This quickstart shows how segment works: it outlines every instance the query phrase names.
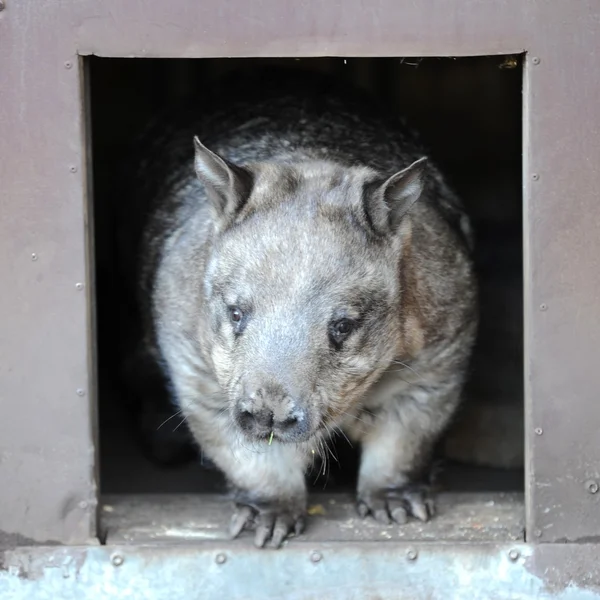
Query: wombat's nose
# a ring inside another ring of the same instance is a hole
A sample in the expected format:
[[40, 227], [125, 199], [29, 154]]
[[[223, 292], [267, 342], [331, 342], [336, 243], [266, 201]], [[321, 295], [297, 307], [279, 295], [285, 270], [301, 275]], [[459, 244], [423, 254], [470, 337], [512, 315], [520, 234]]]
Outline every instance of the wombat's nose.
[[269, 437], [272, 432], [282, 441], [299, 441], [306, 436], [309, 430], [307, 411], [302, 408], [295, 407], [282, 413], [265, 407], [258, 409], [247, 405], [240, 406], [236, 412], [236, 419], [240, 428], [248, 434], [262, 438]]
[[255, 411], [250, 408], [243, 409], [243, 408], [237, 411], [236, 415], [238, 423], [243, 430], [249, 433], [254, 433], [260, 435], [268, 434], [273, 430], [274, 424], [274, 414], [272, 410], [265, 408]]
[[304, 408], [296, 407], [286, 416], [280, 420], [276, 420], [274, 424], [274, 429], [284, 437], [288, 437], [291, 439], [295, 439], [304, 436], [308, 431], [308, 417], [307, 412]]

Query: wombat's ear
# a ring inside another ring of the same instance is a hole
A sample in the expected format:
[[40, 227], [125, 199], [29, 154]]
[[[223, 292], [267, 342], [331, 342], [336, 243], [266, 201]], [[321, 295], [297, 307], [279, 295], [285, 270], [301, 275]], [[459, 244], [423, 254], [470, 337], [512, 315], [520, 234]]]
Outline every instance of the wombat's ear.
[[375, 229], [381, 232], [394, 232], [399, 226], [403, 218], [422, 194], [425, 181], [425, 169], [427, 158], [422, 157], [403, 170], [396, 173], [383, 182], [379, 182], [365, 197], [365, 207]]
[[239, 211], [250, 195], [253, 183], [253, 176], [251, 172], [230, 162], [208, 149], [200, 141], [195, 135], [194, 139], [195, 155], [194, 164], [196, 175], [205, 187], [215, 210], [215, 216], [219, 219], [228, 219]]

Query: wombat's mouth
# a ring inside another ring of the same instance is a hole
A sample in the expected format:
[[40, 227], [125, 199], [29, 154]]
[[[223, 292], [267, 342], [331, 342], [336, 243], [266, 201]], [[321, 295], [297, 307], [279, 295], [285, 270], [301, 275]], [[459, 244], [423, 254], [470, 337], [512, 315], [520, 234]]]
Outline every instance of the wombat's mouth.
[[276, 442], [280, 444], [300, 444], [309, 442], [316, 437], [326, 432], [327, 428], [326, 424], [321, 420], [316, 427], [304, 426], [301, 424], [291, 423], [287, 426], [278, 425], [273, 427], [257, 427], [255, 423], [249, 424], [242, 422], [241, 424], [238, 416], [235, 420], [238, 427], [242, 433], [249, 441], [264, 444], [271, 445]]
[[252, 433], [243, 430], [244, 435], [252, 441], [263, 443], [267, 444], [269, 446], [276, 442], [282, 444], [296, 444], [308, 442], [321, 432], [325, 431], [325, 429], [319, 427], [315, 429], [301, 434], [294, 433], [290, 435], [289, 433], [272, 430], [268, 432]]

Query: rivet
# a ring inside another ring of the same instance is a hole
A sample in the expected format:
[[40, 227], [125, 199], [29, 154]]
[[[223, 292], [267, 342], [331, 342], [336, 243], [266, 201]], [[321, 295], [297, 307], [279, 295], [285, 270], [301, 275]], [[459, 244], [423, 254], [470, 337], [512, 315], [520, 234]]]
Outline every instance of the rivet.
[[539, 174], [537, 173], [533, 173], [532, 176], [531, 175], [533, 181], [538, 181], [539, 179]]
[[38, 260], [38, 255], [36, 253], [32, 253], [31, 256], [31, 260], [35, 262], [36, 261]]
[[406, 554], [406, 558], [411, 561], [417, 560], [418, 554], [417, 550], [411, 548], [407, 550]]
[[117, 567], [121, 566], [124, 562], [124, 558], [122, 555], [118, 554], [114, 554], [111, 558], [111, 562], [113, 566]]
[[540, 63], [540, 58], [538, 57], [533, 57], [532, 59], [532, 63], [535, 65], [539, 65]]
[[539, 307], [540, 310], [542, 311], [546, 311], [548, 307], [546, 303], [541, 303]]
[[520, 552], [516, 549], [511, 549], [508, 554], [510, 560], [513, 561], [513, 562], [518, 560], [520, 556]]
[[79, 508], [83, 510], [87, 509], [89, 505], [87, 501], [81, 501], [79, 504]]
[[536, 529], [535, 531], [534, 529], [534, 536], [538, 538], [541, 538], [543, 534], [543, 533], [540, 529]]
[[84, 286], [84, 284], [82, 283], [76, 283], [75, 286], [78, 291], [79, 291], [83, 290]]
[[71, 61], [67, 61], [64, 63], [64, 67], [67, 69], [71, 69], [73, 65]]
[[316, 551], [310, 555], [310, 559], [313, 563], [317, 563], [321, 561], [323, 557], [321, 553]]
[[543, 429], [539, 427], [536, 427], [534, 431], [536, 435], [541, 436], [543, 433]]
[[83, 389], [79, 388], [76, 392], [78, 396], [83, 397], [85, 395], [85, 391]]
[[590, 480], [586, 482], [585, 486], [587, 490], [590, 494], [597, 494], [600, 488], [598, 483], [594, 480]]
[[218, 553], [215, 558], [216, 563], [219, 564], [224, 564], [227, 560], [227, 556], [223, 553]]
[[77, 170], [77, 166], [73, 165], [72, 164], [69, 168], [69, 171], [72, 173], [76, 173], [78, 169]]

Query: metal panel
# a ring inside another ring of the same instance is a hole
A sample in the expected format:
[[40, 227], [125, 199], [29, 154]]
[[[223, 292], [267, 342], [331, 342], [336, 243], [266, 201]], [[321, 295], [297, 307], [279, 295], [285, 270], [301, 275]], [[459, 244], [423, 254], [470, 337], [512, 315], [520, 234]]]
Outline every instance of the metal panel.
[[598, 199], [600, 187], [600, 113], [598, 109], [600, 81], [596, 75], [600, 53], [600, 4], [591, 2], [536, 3], [525, 73], [525, 152], [524, 261], [526, 349], [526, 406], [528, 510], [527, 517], [528, 539], [547, 541], [600, 541], [600, 453], [599, 418], [600, 370], [597, 365], [597, 350], [600, 346], [600, 215]]
[[[374, 56], [445, 56], [522, 53], [531, 37], [533, 22], [531, 10], [543, 2], [511, 0], [484, 1], [480, 0], [462, 0], [449, 3], [444, 0], [417, 2], [410, 0], [327, 0], [309, 0], [302, 2], [267, 0], [254, 1], [206, 2], [199, 3], [192, 0], [176, 0], [169, 2], [124, 3], [117, 0], [104, 0], [100, 2], [69, 2], [80, 7], [72, 12], [80, 53], [103, 56], [198, 57]], [[544, 18], [558, 18], [558, 13], [547, 10]]]
[[54, 2], [8, 2], [0, 18], [0, 315], [0, 544], [34, 542], [84, 543], [95, 536], [95, 491], [89, 370], [88, 317], [89, 286], [86, 259], [86, 179], [81, 92], [81, 66], [72, 30], [65, 26]]
[[200, 545], [176, 546], [168, 544], [118, 547], [20, 549], [0, 555], [0, 597], [12, 600], [92, 600], [141, 598], [155, 600], [176, 598], [250, 600], [283, 598], [297, 600], [464, 600], [516, 599], [600, 600], [600, 567], [594, 556], [595, 547], [566, 545], [550, 546], [451, 544], [402, 544], [394, 542], [354, 543], [291, 544], [283, 551], [256, 550], [248, 543], [204, 543]]
[[600, 514], [595, 482], [600, 477], [596, 395], [600, 387], [600, 371], [594, 365], [594, 351], [600, 340], [598, 212], [594, 210], [600, 182], [600, 123], [597, 111], [599, 84], [596, 76], [600, 19], [600, 7], [591, 0], [568, 2], [544, 0], [448, 1], [347, 0], [294, 2], [290, 0], [133, 2], [78, 0], [27, 2], [6, 0], [0, 23], [3, 51], [0, 55], [0, 177], [2, 184], [0, 227], [0, 309], [4, 317], [0, 345], [2, 417], [0, 421], [0, 488], [3, 492], [0, 529], [37, 540], [86, 541], [93, 535], [94, 478], [89, 383], [88, 315], [85, 290], [78, 292], [75, 283], [86, 283], [85, 196], [80, 84], [76, 55], [195, 57], [207, 56], [424, 55], [468, 55], [530, 51], [526, 75], [526, 271], [529, 284], [526, 292], [528, 409], [528, 526], [543, 540], [580, 540], [600, 537]]

